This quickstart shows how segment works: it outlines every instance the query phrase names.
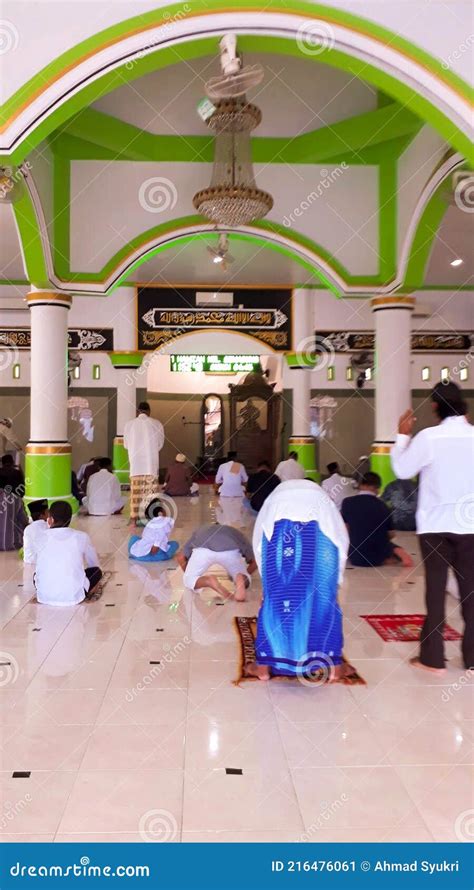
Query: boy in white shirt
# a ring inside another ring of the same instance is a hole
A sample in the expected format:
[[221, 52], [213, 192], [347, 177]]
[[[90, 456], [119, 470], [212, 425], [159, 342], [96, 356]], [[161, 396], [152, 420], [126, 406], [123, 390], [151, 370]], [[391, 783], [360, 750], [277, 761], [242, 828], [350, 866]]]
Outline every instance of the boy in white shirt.
[[128, 544], [128, 550], [130, 558], [145, 561], [161, 561], [171, 559], [177, 551], [179, 546], [178, 542], [169, 540], [169, 536], [174, 526], [174, 519], [167, 517], [164, 507], [158, 498], [154, 498], [147, 506], [146, 513], [147, 523], [141, 536], [132, 535]]
[[48, 523], [49, 512], [47, 499], [41, 499], [29, 503], [28, 508], [32, 520], [29, 525], [25, 528], [23, 536], [23, 559], [26, 564], [35, 564], [39, 553], [44, 543], [45, 535], [49, 528]]
[[89, 537], [85, 532], [69, 528], [73, 512], [70, 504], [64, 501], [55, 501], [50, 508], [48, 522], [49, 528], [42, 547], [37, 557], [36, 572], [34, 578], [38, 602], [49, 605], [66, 606], [73, 606], [92, 596], [96, 592], [102, 578], [102, 573], [98, 565], [98, 557]]

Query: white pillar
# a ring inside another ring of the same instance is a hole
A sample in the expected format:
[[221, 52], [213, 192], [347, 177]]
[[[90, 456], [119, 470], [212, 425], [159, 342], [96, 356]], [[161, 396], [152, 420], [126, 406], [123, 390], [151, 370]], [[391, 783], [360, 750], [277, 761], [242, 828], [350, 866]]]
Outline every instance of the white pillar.
[[372, 298], [371, 304], [374, 315], [375, 331], [375, 439], [372, 450], [371, 466], [381, 477], [384, 485], [395, 477], [391, 468], [389, 453], [397, 435], [398, 421], [401, 414], [411, 406], [411, 315], [416, 301], [412, 296], [395, 295]]
[[40, 498], [71, 500], [71, 447], [68, 441], [67, 376], [68, 354], [68, 311], [73, 299], [67, 294], [33, 288], [27, 299], [31, 314], [31, 380], [30, 403], [30, 440], [26, 449], [26, 495], [28, 500]]
[[317, 480], [320, 476], [316, 469], [315, 448], [315, 439], [311, 436], [310, 419], [310, 403], [314, 364], [315, 338], [312, 305], [313, 296], [311, 291], [298, 290], [293, 293], [293, 352], [286, 357], [288, 366], [291, 370], [290, 377], [292, 384], [292, 434], [289, 440], [289, 450], [297, 452], [300, 463], [304, 466], [307, 477]]

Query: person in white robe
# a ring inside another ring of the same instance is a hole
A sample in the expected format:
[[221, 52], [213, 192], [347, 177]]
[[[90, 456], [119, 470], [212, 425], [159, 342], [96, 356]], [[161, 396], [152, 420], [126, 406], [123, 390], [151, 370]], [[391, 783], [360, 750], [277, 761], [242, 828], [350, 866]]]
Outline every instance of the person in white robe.
[[121, 512], [124, 506], [125, 501], [121, 494], [120, 484], [116, 476], [112, 471], [112, 461], [108, 458], [100, 458], [98, 461], [99, 471], [90, 476], [87, 485], [87, 493], [83, 503], [90, 515], [99, 516], [113, 515]]
[[136, 525], [148, 502], [158, 490], [159, 453], [164, 443], [164, 428], [160, 421], [151, 418], [149, 402], [141, 402], [138, 407], [137, 417], [126, 424], [124, 430], [124, 446], [128, 452], [130, 472], [131, 493], [130, 498], [130, 522]]

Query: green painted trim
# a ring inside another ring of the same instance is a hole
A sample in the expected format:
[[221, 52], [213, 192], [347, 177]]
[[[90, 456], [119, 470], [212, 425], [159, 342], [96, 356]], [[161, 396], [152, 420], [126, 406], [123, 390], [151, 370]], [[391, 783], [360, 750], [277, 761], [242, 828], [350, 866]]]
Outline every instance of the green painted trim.
[[67, 280], [70, 274], [70, 241], [71, 207], [70, 196], [71, 186], [70, 181], [71, 173], [69, 160], [54, 154], [53, 161], [53, 206], [54, 210], [53, 231], [53, 243], [52, 250], [54, 270], [58, 277]]
[[118, 369], [123, 368], [130, 368], [128, 367], [138, 368], [141, 366], [144, 356], [142, 353], [134, 351], [129, 352], [115, 353], [109, 353], [109, 357], [113, 367]]
[[295, 451], [298, 456], [298, 461], [305, 470], [306, 478], [311, 479], [319, 483], [321, 477], [316, 465], [316, 445], [315, 440], [311, 443], [298, 444], [298, 443], [293, 444], [291, 436], [288, 442], [288, 453]]
[[452, 291], [456, 292], [461, 291], [470, 291], [474, 290], [474, 285], [432, 285], [429, 284], [418, 287], [418, 290], [423, 291], [434, 291], [438, 290], [445, 291]]
[[121, 484], [128, 484], [130, 480], [129, 477], [129, 462], [128, 453], [123, 444], [114, 441], [113, 446], [113, 470], [118, 479]]
[[290, 369], [303, 369], [308, 368], [313, 369], [317, 364], [319, 358], [315, 355], [311, 355], [307, 353], [298, 353], [295, 352], [291, 353], [285, 353], [285, 358], [287, 365]]
[[[292, 138], [284, 137], [256, 137], [252, 139], [252, 159], [254, 163], [285, 163], [314, 164], [343, 154], [353, 159], [358, 157], [359, 152], [372, 148], [383, 154], [384, 143], [413, 136], [422, 127], [422, 122], [415, 114], [392, 101], [389, 106], [367, 112]], [[113, 116], [88, 108], [76, 116], [54, 135], [51, 141], [54, 152], [59, 149], [61, 156], [76, 157], [66, 154], [67, 150], [78, 152], [83, 159], [92, 150], [92, 143], [115, 160], [162, 162], [212, 162], [214, 153], [214, 139], [209, 137], [154, 134], [143, 130]]]
[[397, 478], [395, 473], [393, 471], [391, 463], [390, 454], [370, 454], [370, 463], [371, 471], [378, 473], [382, 480], [381, 490], [383, 490], [387, 484]]
[[49, 280], [38, 221], [31, 196], [25, 188], [23, 194], [19, 201], [12, 205], [22, 249], [26, 275], [30, 283], [39, 286], [48, 286]]
[[442, 182], [435, 192], [426, 206], [419, 222], [412, 242], [404, 280], [401, 289], [418, 289], [423, 285], [425, 273], [434, 240], [443, 218], [448, 208], [448, 203], [446, 199], [446, 182]]
[[[183, 60], [205, 55], [215, 55], [217, 41], [214, 37], [200, 40], [192, 40], [175, 47], [166, 47], [137, 60], [127, 69], [125, 65], [98, 78], [61, 105], [46, 121], [42, 121], [21, 147], [12, 160], [16, 164], [63, 122], [101, 96], [125, 82], [134, 80], [151, 70]], [[18, 108], [30, 102], [43, 83], [59, 78], [65, 69], [74, 65], [82, 58], [99, 50], [105, 43], [119, 40], [132, 30], [143, 32], [146, 38], [146, 28], [172, 20], [174, 15], [183, 18], [183, 7], [176, 4], [122, 21], [88, 38], [65, 52], [38, 72], [8, 99], [0, 109], [0, 123], [5, 123]], [[445, 138], [467, 157], [471, 149], [470, 141], [439, 109], [409, 87], [377, 68], [340, 51], [329, 49], [318, 55], [305, 58], [346, 69], [353, 75], [369, 82], [407, 107], [414, 113], [431, 123]], [[309, 18], [319, 16], [369, 34], [374, 38], [414, 58], [434, 75], [468, 98], [472, 94], [469, 85], [448, 69], [444, 69], [440, 61], [404, 38], [375, 23], [332, 7], [295, 0], [272, 0], [272, 12], [276, 9], [305, 15]], [[302, 52], [294, 39], [260, 36], [241, 38], [239, 44], [243, 51], [257, 51], [281, 52], [300, 56]], [[189, 0], [190, 13], [195, 19], [212, 11], [218, 12], [223, 9], [220, 0]], [[234, 7], [224, 6], [225, 11], [255, 9], [254, 0], [240, 0]], [[286, 44], [285, 50], [281, 48], [282, 42]]]
[[6, 285], [15, 286], [29, 286], [30, 283], [25, 279], [6, 279], [0, 278], [0, 286]]
[[71, 454], [30, 454], [26, 453], [25, 458], [26, 500], [33, 500], [47, 497], [49, 501], [57, 499], [68, 499], [72, 497], [71, 488], [71, 480], [72, 458]]

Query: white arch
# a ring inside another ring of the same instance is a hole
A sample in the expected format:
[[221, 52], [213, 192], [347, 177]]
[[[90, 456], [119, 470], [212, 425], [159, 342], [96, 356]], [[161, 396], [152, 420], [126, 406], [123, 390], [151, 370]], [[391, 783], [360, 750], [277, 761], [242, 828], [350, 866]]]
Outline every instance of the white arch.
[[[292, 11], [279, 12], [269, 8], [256, 12], [249, 11], [214, 12], [173, 20], [172, 25], [168, 22], [125, 36], [80, 60], [42, 90], [18, 115], [4, 131], [0, 144], [0, 153], [9, 154], [20, 146], [41, 122], [91, 83], [129, 61], [148, 55], [159, 48], [182, 44], [195, 39], [216, 36], [231, 32], [241, 35], [273, 36], [290, 38], [307, 44], [308, 29], [320, 28], [330, 46], [376, 67], [405, 84], [439, 108], [446, 117], [466, 135], [471, 136], [473, 131], [469, 102], [443, 79], [416, 59], [369, 33], [363, 33], [346, 25]], [[311, 57], [311, 47], [305, 53]]]

